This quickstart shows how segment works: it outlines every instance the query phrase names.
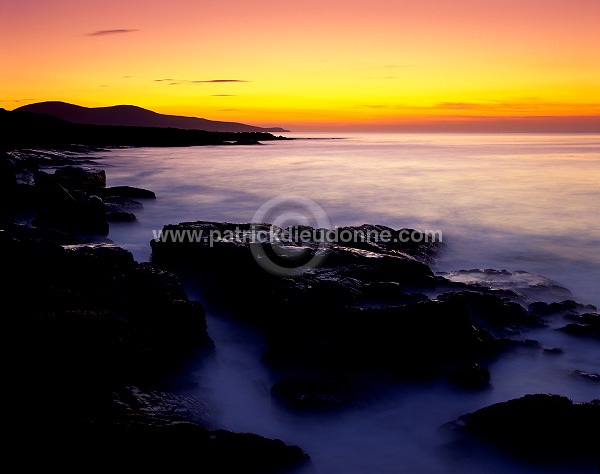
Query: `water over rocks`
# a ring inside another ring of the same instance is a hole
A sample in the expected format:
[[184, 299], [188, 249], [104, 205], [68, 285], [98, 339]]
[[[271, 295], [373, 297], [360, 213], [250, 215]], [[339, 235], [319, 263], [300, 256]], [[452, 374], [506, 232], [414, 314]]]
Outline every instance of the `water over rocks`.
[[[47, 456], [65, 456], [65, 444], [85, 454], [118, 453], [133, 462], [150, 451], [163, 450], [166, 462], [198, 463], [212, 472], [278, 472], [307, 462], [300, 448], [287, 446], [281, 441], [216, 429], [210, 407], [204, 401], [173, 394], [159, 380], [180, 370], [192, 358], [211, 357], [212, 342], [207, 333], [203, 305], [188, 298], [172, 271], [196, 282], [205, 301], [257, 327], [266, 337], [265, 363], [280, 375], [271, 390], [273, 399], [294, 410], [318, 412], [364, 406], [372, 402], [372, 387], [365, 387], [363, 375], [385, 374], [399, 381], [442, 379], [463, 390], [482, 390], [493, 384], [494, 373], [486, 368], [488, 362], [517, 346], [542, 351], [536, 341], [513, 341], [523, 329], [543, 327], [564, 317], [570, 322], [560, 329], [572, 335], [598, 339], [598, 315], [593, 307], [571, 301], [569, 291], [519, 272], [472, 270], [435, 275], [430, 266], [440, 248], [439, 243], [342, 241], [312, 251], [327, 253], [322, 265], [292, 278], [279, 278], [259, 268], [245, 239], [224, 239], [175, 242], [152, 240], [153, 264], [139, 264], [127, 251], [108, 243], [90, 243], [72, 233], [106, 234], [109, 220], [131, 220], [139, 199], [154, 199], [152, 192], [130, 187], [107, 188], [104, 172], [88, 164], [81, 168], [52, 153], [44, 157], [2, 156], [2, 200], [7, 203], [0, 233], [0, 253], [9, 279], [2, 286], [7, 332], [11, 337], [13, 383], [23, 415], [19, 427], [21, 445], [44, 446]], [[536, 395], [495, 405], [460, 418], [458, 431], [512, 449], [548, 456], [552, 448], [561, 445], [567, 458], [596, 453], [589, 439], [567, 439], [574, 430], [588, 429], [590, 420], [597, 420], [598, 403], [576, 404], [557, 396]], [[166, 226], [162, 231], [219, 231], [250, 229], [250, 225], [215, 222], [193, 222]], [[9, 217], [16, 212], [32, 212], [35, 227], [12, 224]], [[549, 303], [534, 300], [548, 291], [564, 294], [565, 301]], [[368, 232], [397, 231], [382, 226], [367, 225], [343, 228]], [[577, 373], [594, 383], [597, 373]], [[53, 175], [39, 167], [58, 167]], [[545, 351], [561, 357], [559, 348]]]

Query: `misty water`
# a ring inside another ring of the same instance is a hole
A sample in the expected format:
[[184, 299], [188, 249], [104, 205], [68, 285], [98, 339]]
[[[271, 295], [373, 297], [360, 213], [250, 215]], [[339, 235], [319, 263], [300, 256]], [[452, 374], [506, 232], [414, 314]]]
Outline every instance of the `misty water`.
[[[442, 271], [478, 268], [521, 270], [547, 277], [570, 289], [578, 302], [600, 305], [600, 134], [285, 134], [299, 139], [252, 146], [117, 149], [93, 154], [90, 158], [101, 160], [110, 186], [129, 185], [155, 190], [158, 200], [146, 200], [135, 224], [111, 224], [110, 240], [132, 251], [137, 261], [150, 261], [152, 233], [167, 224], [198, 220], [249, 222], [260, 205], [279, 195], [298, 195], [314, 200], [323, 208], [334, 226], [368, 223], [442, 231], [445, 249], [432, 269]], [[216, 345], [215, 358], [192, 370], [197, 395], [213, 402], [217, 410], [217, 426], [230, 430], [252, 432], [301, 446], [313, 458], [308, 472], [332, 474], [507, 472], [590, 472], [576, 466], [528, 466], [484, 450], [470, 451], [468, 456], [448, 447], [449, 436], [439, 426], [477, 408], [531, 393], [557, 393], [581, 402], [600, 397], [600, 384], [572, 373], [574, 369], [597, 373], [600, 366], [599, 343], [554, 331], [564, 320], [552, 320], [549, 327], [523, 332], [515, 338], [539, 340], [543, 347], [561, 347], [565, 353], [554, 355], [526, 348], [506, 354], [489, 365], [493, 382], [489, 390], [469, 392], [452, 389], [444, 381], [416, 384], [380, 381], [386, 388], [370, 406], [332, 415], [294, 415], [272, 403], [269, 391], [278, 376], [261, 363], [262, 339], [257, 332], [226, 317], [208, 305], [208, 330]], [[202, 289], [186, 281], [189, 296], [203, 301]], [[564, 299], [545, 294], [546, 301]]]

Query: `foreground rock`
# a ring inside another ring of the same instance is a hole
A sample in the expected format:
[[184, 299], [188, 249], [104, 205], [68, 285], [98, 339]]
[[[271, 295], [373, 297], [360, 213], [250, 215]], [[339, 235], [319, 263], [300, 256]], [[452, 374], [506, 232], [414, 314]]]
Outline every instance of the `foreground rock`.
[[135, 387], [126, 387], [111, 394], [107, 394], [90, 409], [89, 404], [85, 410], [51, 415], [29, 432], [25, 431], [27, 438], [17, 452], [25, 451], [36, 455], [26, 461], [29, 466], [71, 468], [79, 469], [90, 464], [107, 468], [165, 470], [181, 472], [194, 468], [200, 472], [221, 473], [226, 474], [236, 472], [263, 474], [287, 472], [308, 462], [308, 457], [297, 446], [288, 446], [281, 440], [269, 439], [253, 434], [211, 429], [205, 425], [213, 420], [209, 408], [203, 401], [160, 391], [148, 391]]
[[574, 321], [559, 329], [569, 334], [588, 337], [598, 339], [600, 339], [600, 313], [585, 313], [583, 314], [574, 314], [566, 316], [566, 318]]
[[510, 272], [506, 270], [488, 269], [471, 269], [469, 270], [460, 270], [448, 272], [439, 272], [438, 274], [452, 281], [463, 283], [474, 286], [480, 286], [482, 290], [488, 289], [507, 290], [514, 292], [523, 297], [534, 300], [547, 299], [554, 301], [560, 299], [567, 299], [572, 298], [571, 292], [566, 288], [555, 281], [542, 276], [523, 271], [516, 271]]
[[110, 244], [83, 244], [66, 234], [21, 226], [15, 226], [0, 231], [0, 256], [8, 279], [3, 286], [5, 293], [3, 301], [5, 322], [13, 328], [12, 339], [19, 349], [48, 369], [53, 378], [75, 376], [80, 384], [84, 379], [96, 383], [103, 380], [149, 376], [167, 372], [200, 349], [212, 347], [212, 342], [207, 335], [204, 310], [198, 302], [190, 301], [173, 275], [144, 264], [137, 264], [129, 252]]
[[113, 187], [104, 188], [100, 190], [100, 194], [104, 197], [132, 198], [152, 199], [156, 199], [156, 196], [154, 192], [145, 189], [132, 187], [128, 186], [115, 186]]
[[9, 276], [2, 285], [3, 325], [7, 341], [4, 346], [10, 358], [7, 384], [11, 387], [8, 405], [19, 418], [4, 425], [11, 435], [10, 450], [28, 466], [38, 468], [81, 469], [91, 463], [112, 469], [115, 465], [130, 469], [187, 469], [192, 465], [204, 472], [227, 473], [233, 472], [266, 473], [282, 472], [307, 462], [307, 457], [299, 448], [256, 435], [215, 430], [213, 409], [205, 402], [159, 390], [132, 388], [131, 383], [152, 386], [180, 371], [186, 362], [211, 353], [212, 342], [207, 333], [204, 310], [199, 303], [189, 300], [173, 274], [134, 261], [130, 253], [114, 245], [84, 243], [68, 234], [52, 230], [12, 225], [0, 230], [0, 256], [5, 274]]
[[565, 396], [536, 394], [492, 405], [461, 417], [452, 426], [458, 431], [526, 457], [541, 458], [547, 460], [573, 461], [588, 460], [598, 468], [600, 461], [600, 400], [595, 400], [589, 403], [574, 403]]
[[2, 177], [0, 189], [0, 199], [3, 203], [2, 217], [8, 218], [23, 217], [23, 213], [33, 214], [34, 225], [82, 235], [106, 236], [109, 231], [109, 222], [134, 222], [136, 218], [132, 211], [142, 207], [141, 203], [133, 199], [156, 199], [155, 195], [152, 191], [127, 186], [107, 187], [105, 171], [86, 163], [82, 159], [62, 154], [38, 151], [32, 152], [14, 151], [10, 154], [0, 152], [0, 170]]
[[[207, 300], [259, 327], [265, 332], [267, 341], [266, 359], [270, 364], [285, 368], [298, 367], [315, 371], [326, 368], [330, 371], [382, 371], [403, 377], [426, 377], [460, 367], [480, 367], [480, 372], [453, 377], [462, 387], [477, 388], [485, 386], [488, 380], [483, 364], [492, 356], [507, 347], [504, 335], [517, 333], [521, 328], [541, 325], [541, 319], [510, 300], [493, 293], [481, 293], [481, 286], [473, 286], [434, 275], [429, 266], [441, 244], [419, 240], [399, 241], [380, 241], [355, 239], [321, 245], [314, 243], [300, 245], [276, 243], [265, 249], [265, 255], [285, 266], [285, 260], [279, 254], [305, 249], [308, 258], [323, 256], [320, 266], [283, 278], [262, 270], [254, 258], [249, 224], [195, 222], [166, 226], [161, 237], [151, 242], [155, 264], [191, 275]], [[359, 227], [339, 228], [341, 232], [399, 235], [400, 231], [381, 226], [364, 225]], [[507, 290], [502, 293], [518, 299], [517, 294]], [[311, 228], [303, 227], [296, 230], [314, 232]]]

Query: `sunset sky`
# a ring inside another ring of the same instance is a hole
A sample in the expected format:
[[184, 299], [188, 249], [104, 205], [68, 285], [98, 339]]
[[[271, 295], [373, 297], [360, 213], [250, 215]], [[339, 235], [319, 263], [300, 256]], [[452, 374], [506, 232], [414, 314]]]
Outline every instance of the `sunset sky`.
[[59, 100], [89, 107], [131, 104], [164, 113], [287, 128], [296, 131], [323, 130], [554, 130], [600, 131], [600, 0], [409, 0], [255, 0], [200, 1], [196, 0], [0, 0], [0, 107], [11, 109], [33, 102]]

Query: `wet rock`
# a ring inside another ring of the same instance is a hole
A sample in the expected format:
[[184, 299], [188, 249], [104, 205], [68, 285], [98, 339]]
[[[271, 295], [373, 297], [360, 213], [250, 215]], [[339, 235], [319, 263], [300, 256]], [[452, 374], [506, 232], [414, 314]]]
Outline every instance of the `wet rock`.
[[490, 374], [488, 369], [476, 363], [472, 364], [464, 364], [454, 369], [449, 372], [449, 381], [453, 384], [466, 389], [476, 390], [488, 387], [490, 382]]
[[452, 301], [460, 300], [468, 307], [471, 317], [481, 326], [499, 335], [514, 333], [518, 332], [522, 327], [538, 327], [542, 325], [541, 319], [534, 315], [528, 314], [523, 307], [516, 303], [495, 296], [472, 291], [446, 293], [437, 297], [441, 300]]
[[555, 347], [553, 348], [544, 348], [544, 352], [545, 354], [558, 355], [563, 354], [564, 352], [561, 348], [557, 348]]
[[11, 155], [0, 151], [0, 184], [3, 187], [11, 187], [15, 185], [17, 181], [17, 172], [18, 168], [14, 159]]
[[384, 370], [400, 376], [417, 377], [427, 377], [453, 363], [478, 359], [499, 350], [495, 340], [490, 334], [476, 326], [470, 318], [465, 307], [454, 303], [438, 301], [427, 301], [419, 303], [395, 307], [359, 309], [332, 309], [322, 312], [307, 309], [290, 310], [273, 319], [267, 329], [267, 360], [271, 363], [315, 368], [322, 367], [353, 370]]
[[106, 185], [106, 178], [105, 171], [86, 167], [65, 166], [56, 170], [54, 175], [57, 179], [57, 182], [67, 189], [72, 190], [82, 190], [93, 194], [102, 190]]
[[573, 335], [589, 337], [597, 339], [600, 339], [600, 313], [586, 313], [578, 315], [569, 315], [565, 317], [576, 322], [568, 324], [560, 329], [562, 331]]
[[145, 189], [127, 186], [117, 186], [113, 187], [108, 187], [102, 190], [101, 195], [103, 197], [111, 197], [130, 198], [134, 199], [138, 198], [147, 199], [155, 199], [156, 197], [155, 193], [151, 191]]
[[186, 421], [196, 423], [208, 427], [215, 424], [215, 409], [207, 402], [193, 397], [173, 394], [168, 392], [152, 390], [143, 390], [135, 386], [128, 386], [116, 390], [112, 395], [112, 410], [120, 416], [140, 415], [173, 421]]
[[142, 203], [129, 198], [123, 198], [115, 196], [104, 196], [103, 200], [108, 211], [125, 211], [129, 210], [142, 209], [143, 207]]
[[107, 235], [109, 230], [106, 218], [106, 210], [104, 204], [100, 198], [96, 196], [69, 190], [60, 183], [56, 176], [40, 172], [36, 176], [36, 189], [38, 197], [38, 213], [35, 221], [36, 225], [43, 227], [49, 227], [72, 232], [88, 233], [102, 235]]
[[453, 426], [458, 431], [524, 456], [546, 459], [579, 460], [583, 458], [597, 460], [600, 455], [600, 433], [597, 428], [600, 424], [600, 400], [595, 400], [589, 403], [574, 403], [566, 397], [557, 395], [535, 394], [492, 405], [469, 414], [461, 416]]
[[261, 143], [257, 140], [238, 140], [232, 143], [234, 145], [261, 145]]
[[145, 391], [135, 387], [126, 387], [109, 396], [91, 411], [88, 405], [83, 413], [54, 419], [50, 417], [29, 433], [26, 444], [19, 444], [19, 450], [35, 452], [40, 467], [79, 468], [94, 459], [94, 465], [113, 470], [115, 465], [129, 469], [172, 470], [183, 472], [194, 466], [201, 471], [224, 474], [238, 472], [261, 474], [283, 473], [307, 464], [310, 458], [297, 446], [288, 446], [281, 440], [265, 438], [254, 434], [209, 429], [193, 420], [204, 407], [198, 400], [158, 391]]
[[470, 270], [461, 270], [449, 272], [439, 272], [438, 274], [452, 281], [470, 285], [476, 285], [488, 288], [500, 290], [509, 290], [518, 294], [526, 298], [555, 300], [561, 298], [572, 298], [571, 292], [557, 282], [542, 276], [523, 271], [512, 271], [492, 269], [472, 269]]
[[424, 293], [404, 293], [401, 283], [395, 282], [371, 282], [362, 285], [361, 294], [359, 298], [361, 306], [384, 306], [410, 304], [425, 301], [429, 298]]
[[135, 214], [129, 212], [121, 211], [113, 211], [108, 213], [107, 213], [106, 217], [109, 222], [133, 222], [137, 220]]
[[586, 312], [588, 313], [576, 314], [568, 314], [563, 317], [566, 319], [571, 320], [576, 322], [580, 324], [585, 324], [594, 325], [598, 324], [600, 318], [600, 314], [596, 312]]
[[0, 196], [1, 208], [0, 215], [5, 215], [13, 213], [28, 212], [35, 208], [36, 200], [36, 196], [33, 177], [33, 171], [9, 154], [0, 152]]
[[18, 232], [7, 230], [0, 232], [0, 255], [10, 279], [4, 284], [4, 312], [14, 343], [28, 360], [37, 360], [38, 371], [55, 381], [100, 384], [113, 380], [129, 379], [133, 381], [157, 377], [177, 367], [187, 359], [212, 343], [206, 331], [205, 315], [201, 304], [189, 300], [173, 275], [144, 264], [137, 264], [129, 252], [110, 244], [77, 244], [63, 245], [54, 240], [41, 239], [38, 229], [29, 233], [22, 229]]
[[528, 305], [528, 311], [532, 314], [540, 316], [546, 316], [563, 315], [569, 313], [574, 314], [578, 314], [591, 311], [596, 311], [596, 307], [592, 305], [582, 304], [578, 303], [573, 300], [563, 300], [565, 301], [549, 303], [538, 301]]
[[[384, 370], [402, 376], [421, 377], [460, 363], [474, 363], [504, 347], [470, 313], [469, 303], [481, 302], [483, 310], [496, 313], [487, 315], [488, 321], [498, 321], [498, 326], [536, 322], [520, 306], [491, 295], [478, 299], [478, 295], [457, 295], [434, 301], [427, 300], [424, 291], [435, 291], [443, 279], [434, 275], [425, 261], [431, 258], [437, 247], [421, 243], [350, 241], [328, 244], [322, 265], [290, 278], [281, 278], [264, 271], [255, 261], [247, 240], [250, 224], [194, 222], [165, 226], [162, 237], [151, 242], [154, 262], [194, 274], [209, 301], [226, 306], [227, 310], [263, 330], [267, 335], [266, 359], [271, 363], [314, 368]], [[359, 226], [364, 232], [390, 230], [382, 226]], [[261, 301], [261, 310], [248, 310], [247, 301]], [[222, 239], [229, 231], [233, 237]], [[238, 296], [230, 298], [232, 291]]]

